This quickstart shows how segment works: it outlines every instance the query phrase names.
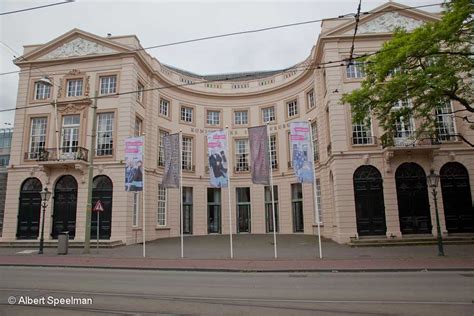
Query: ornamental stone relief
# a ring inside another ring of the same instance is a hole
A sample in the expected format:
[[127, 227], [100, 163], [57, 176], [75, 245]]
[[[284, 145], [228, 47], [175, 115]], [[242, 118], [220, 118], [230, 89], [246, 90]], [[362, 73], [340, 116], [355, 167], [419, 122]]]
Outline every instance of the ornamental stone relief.
[[99, 44], [95, 42], [89, 41], [82, 38], [78, 38], [66, 43], [43, 56], [38, 59], [43, 60], [59, 58], [90, 55], [97, 54], [101, 54], [116, 53], [117, 51], [107, 47]]
[[[388, 12], [366, 23], [360, 25], [358, 29], [358, 34], [371, 33], [381, 33], [392, 32], [396, 27], [400, 27], [410, 31], [422, 25], [423, 21], [403, 16], [396, 12]], [[353, 30], [344, 33], [347, 34], [353, 34]]]

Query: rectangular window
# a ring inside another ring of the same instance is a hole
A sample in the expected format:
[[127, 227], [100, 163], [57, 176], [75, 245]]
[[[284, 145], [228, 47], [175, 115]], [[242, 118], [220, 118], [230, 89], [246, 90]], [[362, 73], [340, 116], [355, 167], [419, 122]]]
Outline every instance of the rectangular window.
[[42, 100], [49, 99], [51, 96], [51, 85], [46, 84], [41, 82], [35, 82], [35, 100]]
[[[414, 125], [412, 117], [407, 117], [401, 116], [395, 120], [394, 145], [397, 146], [408, 146], [413, 144], [414, 129]], [[392, 106], [392, 110], [398, 110], [405, 107], [411, 107], [412, 105], [411, 100], [406, 98], [407, 99], [402, 99], [396, 102]]]
[[235, 171], [238, 172], [242, 172], [249, 171], [249, 143], [248, 139], [239, 139], [235, 140]]
[[4, 167], [9, 165], [9, 161], [10, 157], [9, 155], [1, 155], [0, 158], [0, 166]]
[[158, 199], [157, 220], [157, 225], [160, 226], [166, 226], [166, 215], [167, 199], [166, 188], [160, 184], [159, 186], [158, 184]]
[[348, 79], [362, 78], [365, 77], [364, 63], [362, 62], [356, 61], [352, 61], [346, 68], [346, 75]]
[[142, 83], [138, 82], [137, 85], [137, 101], [142, 102], [143, 102], [144, 98], [144, 85]]
[[262, 111], [262, 118], [264, 123], [277, 121], [276, 120], [275, 111], [274, 107], [270, 107], [266, 108], [263, 108]]
[[164, 147], [163, 140], [164, 136], [170, 135], [169, 134], [169, 132], [161, 130], [159, 130], [159, 151], [158, 162], [158, 166], [164, 166]]
[[12, 129], [7, 128], [5, 129], [0, 129], [0, 148], [9, 148], [11, 147], [11, 143], [13, 131]]
[[367, 116], [365, 120], [361, 122], [353, 122], [352, 125], [352, 144], [355, 145], [369, 145], [374, 143], [373, 140], [371, 128], [371, 121], [370, 116]]
[[191, 137], [187, 137], [183, 136], [182, 139], [182, 170], [189, 171], [193, 171], [193, 163], [192, 156], [193, 144], [193, 140]]
[[83, 86], [83, 80], [81, 79], [70, 79], [72, 80], [67, 80], [67, 96], [69, 97], [73, 97], [82, 96]]
[[312, 136], [313, 146], [314, 156], [313, 158], [315, 162], [318, 161], [319, 161], [319, 138], [317, 122], [313, 122], [311, 125]]
[[436, 109], [436, 117], [437, 137], [439, 141], [456, 141], [455, 130], [454, 120], [453, 113], [451, 103], [447, 102], [444, 106]]
[[316, 178], [316, 198], [317, 208], [319, 211], [319, 219], [316, 213], [314, 217], [314, 219], [318, 218], [320, 225], [322, 222], [322, 205], [321, 188], [320, 179], [318, 178]]
[[290, 118], [298, 115], [298, 107], [297, 100], [293, 100], [291, 101], [286, 103], [287, 108], [287, 112], [288, 118]]
[[137, 227], [138, 226], [139, 216], [139, 211], [140, 205], [139, 200], [139, 192], [134, 192], [133, 195], [133, 204], [132, 221], [132, 225], [133, 227]]
[[210, 125], [219, 125], [220, 123], [220, 111], [216, 111], [208, 110], [207, 113], [207, 124]]
[[61, 154], [64, 154], [63, 158], [68, 159], [69, 153], [73, 153], [77, 152], [77, 150], [79, 143], [80, 119], [80, 115], [63, 115], [62, 137]]
[[113, 135], [114, 117], [114, 113], [99, 113], [97, 116], [97, 149], [96, 156], [105, 156], [113, 154]]
[[138, 137], [142, 135], [142, 124], [143, 124], [142, 120], [138, 117], [135, 118], [134, 131], [134, 137]]
[[208, 234], [221, 234], [221, 188], [207, 188], [207, 197], [208, 219]]
[[181, 109], [180, 117], [182, 122], [188, 123], [192, 123], [193, 121], [193, 108], [189, 107], [182, 106]]
[[237, 125], [247, 125], [248, 123], [248, 111], [246, 110], [242, 110], [240, 111], [235, 111], [234, 114], [234, 124]]
[[311, 109], [315, 107], [315, 103], [314, 90], [312, 90], [308, 92], [306, 96], [307, 96], [307, 105], [309, 109]]
[[160, 101], [159, 114], [166, 117], [169, 117], [169, 110], [170, 102], [168, 100], [164, 99], [160, 99]]
[[271, 161], [272, 169], [278, 169], [278, 159], [277, 154], [278, 156], [277, 149], [277, 139], [276, 135], [271, 135], [270, 138], [270, 147]]
[[237, 233], [250, 233], [251, 229], [251, 210], [250, 187], [244, 187], [242, 188], [236, 188], [236, 201], [237, 223]]
[[116, 93], [117, 82], [117, 78], [116, 74], [111, 76], [104, 76], [100, 77], [100, 93], [101, 95], [114, 94]]
[[[266, 219], [266, 233], [273, 232], [273, 217], [272, 198], [270, 188], [270, 186], [265, 186], [264, 189], [264, 199]], [[279, 223], [278, 194], [278, 186], [274, 185], [273, 187], [275, 215], [276, 232], [279, 232]]]
[[193, 188], [191, 187], [184, 187], [182, 188], [183, 192], [183, 197], [182, 195], [183, 203], [183, 234], [192, 234], [193, 230], [193, 224], [192, 226], [193, 220]]
[[303, 207], [303, 201], [302, 186], [300, 182], [295, 184], [291, 184], [291, 194], [292, 204], [293, 226], [293, 232], [304, 232], [304, 228]]
[[29, 154], [28, 159], [35, 159], [40, 158], [40, 154], [45, 150], [46, 139], [47, 117], [39, 117], [31, 119], [30, 141], [29, 150]]

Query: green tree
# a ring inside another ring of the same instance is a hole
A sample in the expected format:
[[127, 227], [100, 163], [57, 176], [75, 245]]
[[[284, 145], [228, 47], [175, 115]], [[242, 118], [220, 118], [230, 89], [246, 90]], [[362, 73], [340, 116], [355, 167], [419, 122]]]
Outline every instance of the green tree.
[[[441, 20], [433, 22], [428, 22], [410, 32], [403, 29], [396, 29], [391, 40], [387, 41], [379, 51], [364, 59], [366, 76], [360, 88], [343, 95], [342, 102], [352, 107], [354, 122], [364, 122], [371, 112], [379, 121], [385, 132], [381, 141], [391, 144], [396, 121], [410, 116], [419, 119], [421, 126], [417, 130], [416, 137], [423, 135], [434, 135], [436, 128], [436, 109], [440, 110], [452, 101], [457, 101], [462, 107], [463, 114], [474, 113], [473, 94], [473, 65], [474, 61], [473, 6], [470, 0], [456, 0], [445, 4]], [[399, 104], [409, 104], [409, 106], [395, 106]]]

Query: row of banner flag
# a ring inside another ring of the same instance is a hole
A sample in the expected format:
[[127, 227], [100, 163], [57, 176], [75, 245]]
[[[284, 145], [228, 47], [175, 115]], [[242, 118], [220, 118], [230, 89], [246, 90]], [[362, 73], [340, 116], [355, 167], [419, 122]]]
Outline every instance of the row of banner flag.
[[[312, 183], [314, 175], [313, 161], [311, 155], [311, 128], [308, 122], [294, 122], [290, 124], [290, 136], [293, 168], [298, 181], [302, 183]], [[267, 125], [248, 128], [250, 153], [252, 183], [266, 185], [270, 185], [270, 167], [271, 163], [269, 147], [269, 138]], [[229, 171], [231, 167], [229, 164], [228, 141], [226, 132], [222, 130], [207, 133], [208, 157], [209, 164], [210, 186], [220, 188], [227, 187], [228, 183]], [[179, 133], [168, 135], [163, 137], [164, 156], [164, 172], [162, 181], [162, 185], [168, 188], [178, 188], [180, 183], [180, 138]]]

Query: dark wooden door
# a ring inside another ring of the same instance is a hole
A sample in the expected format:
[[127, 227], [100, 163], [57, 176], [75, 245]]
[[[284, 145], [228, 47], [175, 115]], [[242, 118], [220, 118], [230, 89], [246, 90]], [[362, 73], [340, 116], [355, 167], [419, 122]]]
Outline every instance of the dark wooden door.
[[397, 199], [398, 203], [400, 227], [402, 234], [431, 234], [432, 228], [426, 178], [424, 170], [417, 163], [404, 163], [397, 168], [396, 176]]
[[355, 171], [353, 179], [354, 190], [356, 210], [357, 228], [359, 236], [382, 235], [386, 235], [386, 230], [385, 209], [383, 191], [383, 181], [380, 173], [374, 166], [361, 166]]
[[36, 178], [30, 178], [25, 180], [21, 188], [19, 202], [18, 220], [16, 237], [19, 239], [37, 239], [39, 235], [39, 229], [41, 209], [41, 199], [40, 192], [42, 189], [41, 181]]
[[69, 232], [69, 238], [74, 240], [76, 228], [77, 195], [77, 182], [73, 176], [67, 175], [59, 179], [55, 186], [54, 201], [53, 224], [51, 236], [56, 239], [59, 234], [66, 231]]
[[[112, 220], [112, 212], [113, 190], [113, 185], [111, 180], [109, 177], [101, 175], [102, 176], [96, 176], [93, 181], [92, 200], [92, 208], [96, 205], [97, 201], [100, 200], [104, 209], [99, 215], [99, 239], [110, 239], [111, 234]], [[91, 239], [97, 239], [97, 213], [93, 211], [91, 219]]]
[[462, 164], [455, 162], [449, 162], [444, 165], [440, 171], [443, 202], [447, 230], [450, 233], [457, 233], [474, 232], [474, 208], [472, 203], [472, 199], [468, 173], [466, 169]]

